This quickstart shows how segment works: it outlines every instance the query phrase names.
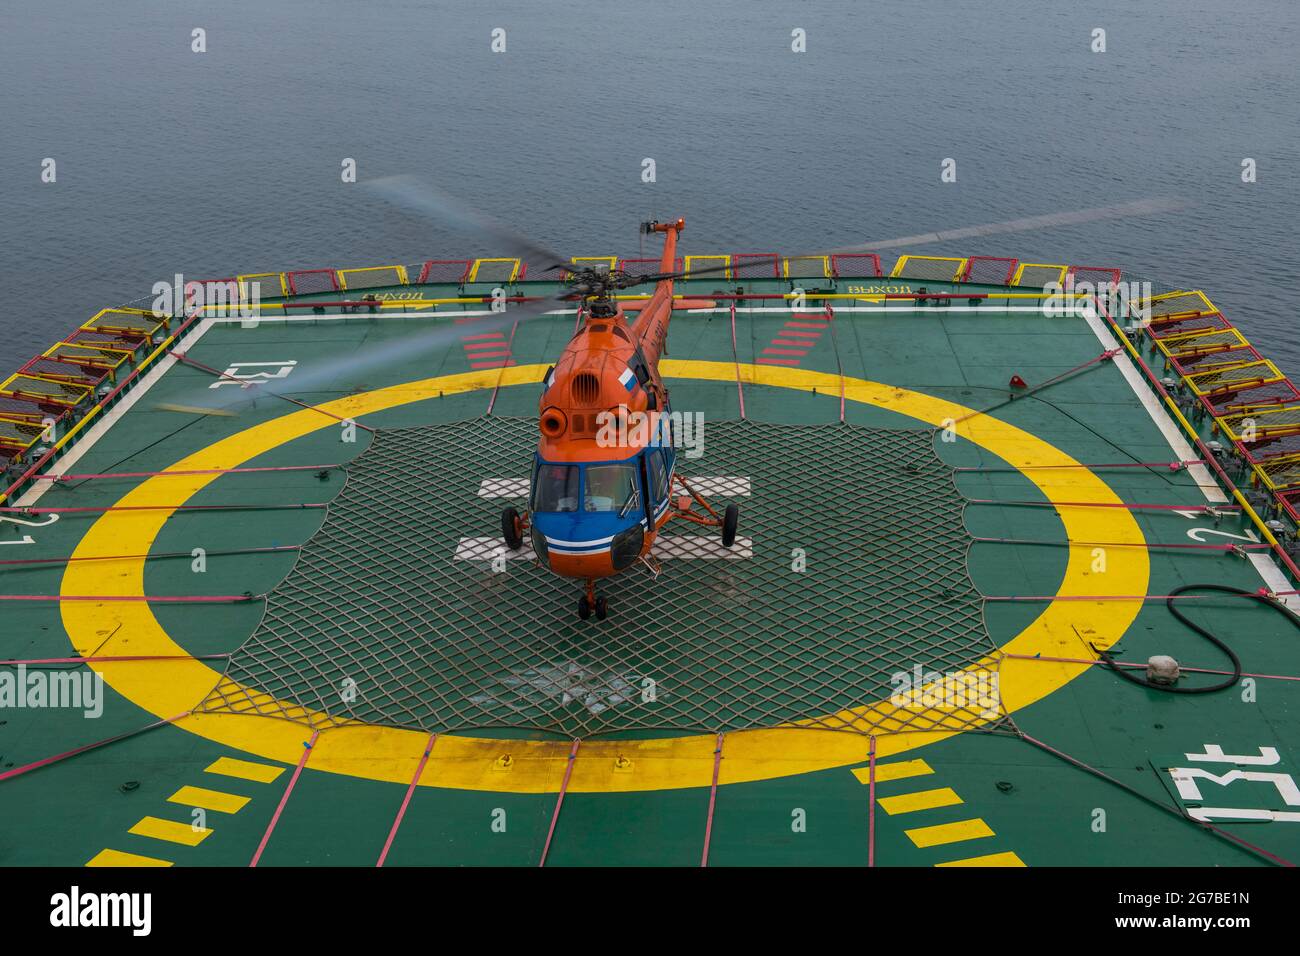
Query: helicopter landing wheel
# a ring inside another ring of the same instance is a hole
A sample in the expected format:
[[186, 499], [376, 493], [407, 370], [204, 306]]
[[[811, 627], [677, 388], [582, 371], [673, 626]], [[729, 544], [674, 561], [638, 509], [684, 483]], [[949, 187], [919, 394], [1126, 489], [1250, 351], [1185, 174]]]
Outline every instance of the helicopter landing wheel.
[[602, 596], [595, 597], [594, 601], [584, 594], [578, 601], [578, 615], [581, 620], [588, 620], [594, 611], [597, 620], [605, 620], [608, 613], [608, 606], [606, 598]]
[[507, 547], [512, 551], [517, 551], [522, 547], [523, 539], [523, 522], [519, 513], [514, 507], [507, 507], [502, 513], [501, 519], [503, 536]]
[[724, 547], [731, 548], [735, 541], [738, 523], [738, 507], [733, 504], [727, 506], [724, 513], [722, 528], [722, 538]]

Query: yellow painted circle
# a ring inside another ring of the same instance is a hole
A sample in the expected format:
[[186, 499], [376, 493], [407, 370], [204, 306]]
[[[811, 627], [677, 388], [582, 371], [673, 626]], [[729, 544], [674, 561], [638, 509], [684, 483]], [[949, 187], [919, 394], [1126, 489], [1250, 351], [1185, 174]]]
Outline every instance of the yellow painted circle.
[[[1121, 545], [1144, 545], [1141, 530], [1127, 508], [1058, 507], [1070, 545], [1066, 570], [1056, 597], [1030, 625], [1001, 647], [1002, 659], [991, 656], [970, 667], [998, 667], [1003, 706], [1011, 713], [1048, 695], [1084, 671], [1088, 665], [1024, 660], [1020, 657], [1094, 659], [1090, 643], [1104, 649], [1119, 640], [1141, 609], [1141, 600], [1102, 600], [1106, 595], [1147, 593], [1149, 559], [1144, 547], [1111, 548], [1105, 575], [1092, 575], [1093, 549], [1072, 542], [1105, 541]], [[739, 376], [747, 383], [835, 395], [843, 383], [845, 400], [873, 405], [938, 426], [958, 420], [961, 435], [1019, 469], [1052, 502], [1118, 503], [1122, 501], [1101, 479], [1051, 444], [1010, 424], [933, 396], [866, 380], [801, 369], [739, 365]], [[651, 740], [582, 742], [568, 789], [577, 792], [640, 791], [710, 785], [714, 769], [714, 735]], [[570, 743], [442, 736], [420, 781], [423, 785], [505, 792], [558, 791], [570, 753]], [[859, 734], [806, 729], [765, 729], [728, 734], [719, 782], [726, 784], [774, 778], [863, 762], [869, 742]], [[322, 732], [309, 762], [313, 769], [405, 784], [413, 778], [428, 738], [423, 732], [357, 724]], [[164, 630], [147, 602], [65, 602], [60, 605], [65, 629], [79, 655], [187, 655]], [[93, 666], [115, 690], [149, 712], [167, 718], [186, 713], [208, 695], [221, 676], [199, 660], [99, 663]], [[546, 368], [541, 364], [428, 378], [336, 400], [318, 406], [333, 415], [350, 419], [432, 397], [539, 381]], [[296, 763], [307, 735], [302, 725], [266, 716], [205, 713], [185, 715], [176, 726], [224, 745], [273, 760]], [[244, 429], [173, 464], [171, 472], [233, 468], [301, 436], [339, 424], [314, 410], [302, 410]], [[147, 511], [109, 510], [93, 524], [76, 547], [74, 559], [148, 552], [172, 511], [165, 507]], [[74, 560], [68, 564], [60, 587], [63, 595], [143, 596], [145, 560], [139, 558], [102, 562]], [[179, 505], [220, 477], [212, 474], [162, 475], [149, 479], [119, 499], [118, 506]], [[661, 369], [666, 378], [735, 382], [736, 364], [663, 359]], [[883, 758], [954, 735], [955, 730], [899, 733], [876, 738], [876, 753]], [[883, 700], [860, 708], [884, 713], [895, 706]]]

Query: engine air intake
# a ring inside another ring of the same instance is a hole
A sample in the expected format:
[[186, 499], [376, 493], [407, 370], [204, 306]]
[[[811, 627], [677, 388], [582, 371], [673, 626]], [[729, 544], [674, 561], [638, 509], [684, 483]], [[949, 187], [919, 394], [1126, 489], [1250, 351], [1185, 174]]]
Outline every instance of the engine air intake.
[[576, 374], [571, 382], [571, 396], [575, 405], [582, 406], [592, 406], [598, 404], [600, 392], [600, 379], [593, 373], [584, 371]]

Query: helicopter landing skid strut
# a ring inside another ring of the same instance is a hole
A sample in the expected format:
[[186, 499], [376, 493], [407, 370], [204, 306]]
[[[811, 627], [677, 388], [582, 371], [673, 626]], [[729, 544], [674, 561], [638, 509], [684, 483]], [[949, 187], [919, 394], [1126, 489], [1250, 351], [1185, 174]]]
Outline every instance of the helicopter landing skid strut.
[[[723, 546], [729, 549], [735, 541], [739, 513], [737, 505], [728, 505], [720, 515], [699, 493], [694, 490], [683, 476], [675, 473], [672, 478], [686, 493], [675, 500], [671, 517], [681, 518], [703, 526], [722, 528]], [[692, 509], [697, 502], [706, 513], [700, 514]]]

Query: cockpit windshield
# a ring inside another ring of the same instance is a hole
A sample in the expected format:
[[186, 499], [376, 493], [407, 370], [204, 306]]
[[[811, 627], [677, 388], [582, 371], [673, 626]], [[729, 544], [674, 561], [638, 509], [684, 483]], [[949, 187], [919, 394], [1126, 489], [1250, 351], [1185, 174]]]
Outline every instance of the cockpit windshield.
[[576, 512], [579, 507], [579, 469], [576, 465], [553, 464], [542, 463], [539, 468], [533, 491], [533, 510], [541, 512]]
[[634, 462], [586, 465], [586, 486], [584, 496], [584, 510], [594, 512], [621, 511], [627, 506], [637, 488], [636, 474], [637, 470]]
[[539, 462], [532, 494], [532, 510], [539, 512], [617, 512], [621, 514], [637, 510], [641, 503], [639, 483], [637, 477], [639, 468], [638, 459], [626, 462], [576, 465]]

